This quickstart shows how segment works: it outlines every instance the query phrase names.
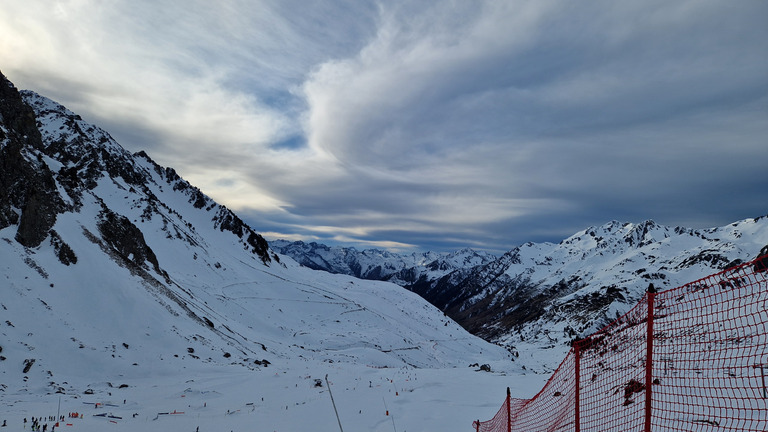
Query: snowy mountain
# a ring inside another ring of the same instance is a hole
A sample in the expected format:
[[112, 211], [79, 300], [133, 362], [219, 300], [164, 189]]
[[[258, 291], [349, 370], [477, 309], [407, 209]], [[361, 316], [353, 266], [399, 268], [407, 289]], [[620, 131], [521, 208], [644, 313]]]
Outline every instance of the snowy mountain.
[[545, 243], [527, 243], [513, 249], [493, 262], [473, 268], [460, 269], [424, 285], [413, 287], [415, 291], [448, 314], [473, 333], [512, 349], [562, 347], [575, 337], [591, 334], [622, 314], [637, 302], [651, 283], [658, 289], [673, 288], [755, 258], [768, 241], [768, 217], [739, 221], [723, 227], [700, 230], [663, 226], [649, 220], [638, 224], [613, 222], [583, 230], [557, 244]]
[[399, 254], [377, 249], [368, 249], [359, 251], [353, 247], [328, 246], [314, 242], [307, 243], [300, 241], [291, 242], [284, 240], [276, 240], [269, 243], [271, 248], [279, 253], [289, 256], [303, 266], [336, 274], [344, 274], [363, 279], [389, 281], [407, 288], [413, 285], [434, 280], [456, 270], [486, 264], [496, 259], [494, 255], [481, 251], [476, 251], [469, 248], [447, 253], [430, 252], [406, 254]]
[[573, 338], [594, 332], [633, 306], [652, 282], [659, 289], [676, 287], [756, 257], [759, 250], [768, 243], [768, 217], [740, 221], [723, 227], [700, 230], [663, 226], [649, 220], [638, 224], [613, 222], [583, 230], [557, 244], [545, 243], [526, 243], [497, 258], [470, 250], [446, 254], [433, 253], [400, 255], [374, 250], [359, 252], [352, 248], [330, 247], [313, 243], [271, 242], [272, 247], [308, 267], [370, 279], [389, 280], [417, 293], [475, 334], [518, 353], [523, 349], [529, 353], [549, 348], [564, 353]]
[[[172, 169], [159, 166], [144, 153], [129, 154], [109, 134], [53, 101], [29, 91], [20, 92], [0, 74], [0, 407], [0, 415], [21, 426], [21, 418], [50, 412], [53, 396], [61, 397], [62, 413], [82, 410], [99, 417], [104, 412], [103, 402], [121, 417], [133, 411], [145, 422], [139, 430], [194, 430], [194, 422], [237, 429], [256, 420], [223, 416], [236, 412], [256, 412], [265, 430], [297, 430], [327, 419], [324, 373], [329, 373], [345, 386], [337, 396], [350, 410], [357, 400], [379, 405], [394, 387], [430, 399], [440, 373], [421, 385], [407, 381], [430, 376], [428, 371], [458, 368], [474, 377], [478, 373], [467, 365], [489, 363], [496, 369], [509, 368], [510, 353], [471, 335], [423, 299], [391, 283], [368, 281], [310, 270], [269, 249], [266, 241], [225, 206], [219, 205], [183, 179]], [[362, 406], [352, 422], [362, 430], [389, 420], [377, 409], [364, 412]], [[170, 407], [187, 407], [198, 417], [170, 424], [154, 414]], [[417, 405], [399, 411], [416, 422], [424, 410]], [[303, 414], [287, 418], [279, 413], [290, 405]], [[104, 424], [85, 424], [78, 430], [101, 430]], [[353, 392], [365, 379], [366, 391]], [[395, 372], [403, 374], [395, 386]]]

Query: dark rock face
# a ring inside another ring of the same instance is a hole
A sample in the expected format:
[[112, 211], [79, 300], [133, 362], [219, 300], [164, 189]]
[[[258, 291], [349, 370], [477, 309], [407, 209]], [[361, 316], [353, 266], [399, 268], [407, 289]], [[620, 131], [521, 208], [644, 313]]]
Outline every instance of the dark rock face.
[[[266, 264], [270, 261], [269, 250], [269, 244], [264, 238], [255, 232], [235, 214], [225, 207], [221, 206], [219, 213], [214, 219], [215, 226], [222, 231], [229, 231], [245, 242], [251, 252], [261, 257], [262, 261]], [[194, 205], [197, 206], [197, 200]]]
[[46, 170], [34, 177], [26, 192], [22, 208], [22, 213], [16, 237], [17, 241], [26, 247], [37, 247], [47, 238], [49, 230], [55, 225], [57, 213], [61, 210], [62, 202], [55, 189], [55, 185], [50, 172]]
[[757, 272], [764, 272], [768, 270], [768, 244], [761, 249], [759, 253], [755, 259], [756, 261], [754, 265], [754, 270]]
[[130, 262], [138, 266], [144, 266], [148, 261], [158, 273], [161, 272], [157, 258], [152, 249], [148, 246], [140, 229], [131, 223], [129, 219], [110, 210], [105, 208], [100, 215], [101, 219], [97, 225], [104, 241], [116, 251], [125, 261]]
[[24, 144], [29, 144], [39, 150], [43, 149], [41, 135], [36, 126], [35, 116], [34, 111], [23, 102], [18, 91], [12, 83], [0, 72], [0, 115], [2, 115], [3, 123], [8, 129], [0, 133], [0, 139], [4, 139], [8, 138], [13, 142], [18, 142]]
[[41, 135], [36, 126], [34, 111], [23, 102], [16, 88], [0, 73], [0, 116], [3, 126], [0, 130], [0, 229], [13, 225], [18, 225], [16, 240], [25, 247], [37, 247], [48, 237], [49, 231], [56, 221], [57, 214], [63, 210], [64, 204], [56, 189], [53, 174], [40, 159], [43, 146]]
[[60, 262], [65, 265], [76, 264], [77, 262], [77, 257], [75, 253], [68, 244], [63, 241], [60, 236], [55, 230], [50, 230], [50, 242], [54, 249], [56, 255]]

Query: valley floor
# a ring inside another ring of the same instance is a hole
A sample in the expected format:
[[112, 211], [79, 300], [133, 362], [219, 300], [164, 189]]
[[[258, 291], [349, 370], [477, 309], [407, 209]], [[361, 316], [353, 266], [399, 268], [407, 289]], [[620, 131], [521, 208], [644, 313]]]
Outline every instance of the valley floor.
[[[8, 389], [0, 394], [0, 421], [7, 421], [6, 431], [25, 431], [23, 419], [27, 418], [26, 430], [31, 429], [31, 417], [66, 416], [55, 431], [87, 432], [106, 431], [200, 431], [337, 431], [339, 426], [325, 379], [327, 373], [343, 429], [349, 431], [472, 431], [472, 420], [491, 418], [499, 408], [509, 386], [514, 397], [531, 397], [540, 390], [549, 375], [508, 375], [496, 372], [480, 372], [474, 367], [447, 369], [377, 368], [339, 363], [316, 366], [307, 364], [288, 369], [265, 368], [259, 371], [247, 371], [240, 367], [202, 369], [198, 372], [126, 382], [127, 388], [112, 388], [105, 383], [88, 385], [95, 394], [47, 394], [40, 392]], [[82, 413], [82, 418], [67, 418], [70, 412]], [[50, 432], [55, 421], [46, 421]]]

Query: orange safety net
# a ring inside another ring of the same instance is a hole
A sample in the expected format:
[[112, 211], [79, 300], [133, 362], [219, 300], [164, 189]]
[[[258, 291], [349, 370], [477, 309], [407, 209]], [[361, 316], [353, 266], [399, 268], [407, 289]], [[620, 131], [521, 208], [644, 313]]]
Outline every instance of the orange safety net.
[[508, 396], [498, 413], [489, 421], [474, 421], [473, 428], [479, 432], [548, 431], [612, 431], [619, 432], [684, 431], [691, 432], [718, 431], [763, 432], [768, 430], [768, 388], [766, 382], [768, 365], [768, 255], [759, 259], [674, 289], [649, 293], [629, 312], [599, 332], [573, 343], [572, 349], [541, 391], [531, 399], [514, 399]]

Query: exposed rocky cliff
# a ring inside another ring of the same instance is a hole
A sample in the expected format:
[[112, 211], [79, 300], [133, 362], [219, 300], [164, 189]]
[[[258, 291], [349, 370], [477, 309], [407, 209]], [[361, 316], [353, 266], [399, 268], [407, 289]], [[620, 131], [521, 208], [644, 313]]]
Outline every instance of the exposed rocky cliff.
[[17, 226], [15, 239], [24, 246], [35, 247], [41, 244], [47, 237], [56, 220], [57, 214], [63, 210], [63, 203], [56, 189], [54, 175], [42, 159], [44, 147], [41, 135], [36, 126], [35, 113], [23, 100], [14, 85], [0, 73], [0, 229], [13, 225]]

